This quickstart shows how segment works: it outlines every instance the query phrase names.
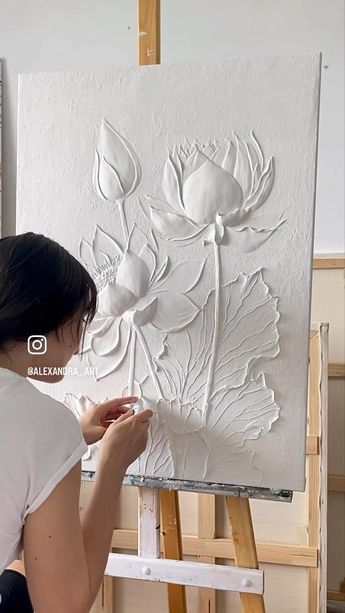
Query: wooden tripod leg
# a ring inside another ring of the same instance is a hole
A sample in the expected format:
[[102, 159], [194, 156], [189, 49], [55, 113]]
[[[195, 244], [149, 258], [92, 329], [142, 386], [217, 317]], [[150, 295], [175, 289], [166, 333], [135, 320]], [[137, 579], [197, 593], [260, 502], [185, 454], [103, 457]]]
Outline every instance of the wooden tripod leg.
[[[161, 528], [163, 540], [163, 547], [164, 557], [168, 559], [183, 560], [181, 529], [178, 496], [178, 491], [163, 489], [160, 492], [161, 522]], [[180, 585], [168, 584], [168, 595], [169, 613], [187, 613], [185, 586]]]
[[[206, 494], [200, 493], [198, 496], [198, 534], [199, 538], [203, 538], [214, 539], [216, 535], [216, 513], [215, 494]], [[199, 588], [199, 609], [198, 613], [216, 613], [216, 590], [211, 588]], [[198, 556], [198, 561], [215, 565], [216, 560], [214, 557], [206, 556]]]
[[[253, 527], [252, 522], [249, 499], [237, 497], [227, 496], [226, 499], [227, 510], [230, 523], [232, 527], [232, 536], [234, 545], [235, 561], [237, 566], [256, 569], [259, 568]], [[263, 595], [257, 594], [240, 593], [242, 609], [243, 613], [265, 613], [265, 608]]]

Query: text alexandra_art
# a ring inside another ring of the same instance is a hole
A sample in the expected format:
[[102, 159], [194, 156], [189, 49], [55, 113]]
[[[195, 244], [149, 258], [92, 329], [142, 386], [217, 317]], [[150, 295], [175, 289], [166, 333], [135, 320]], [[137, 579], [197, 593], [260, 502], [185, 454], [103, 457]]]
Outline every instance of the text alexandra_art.
[[[97, 314], [87, 331], [85, 349], [88, 365], [97, 368], [97, 380], [107, 377], [127, 361], [128, 383], [124, 392], [141, 396], [145, 402], [145, 380], [149, 379], [155, 390], [157, 409], [153, 417], [147, 450], [130, 469], [129, 473], [218, 482], [255, 470], [255, 454], [247, 442], [265, 435], [279, 417], [279, 407], [262, 371], [253, 375], [253, 368], [259, 361], [275, 357], [279, 353], [278, 304], [266, 282], [262, 268], [248, 274], [240, 273], [228, 283], [223, 280], [222, 261], [228, 257], [229, 245], [243, 252], [255, 251], [276, 232], [284, 221], [281, 213], [270, 213], [270, 195], [274, 181], [274, 158], [266, 159], [254, 132], [245, 139], [235, 134], [220, 141], [185, 143], [176, 146], [168, 153], [161, 181], [165, 199], [140, 193], [141, 169], [139, 158], [124, 136], [104, 119], [101, 125], [93, 172], [93, 185], [98, 197], [114, 206], [113, 214], [119, 216], [123, 235], [122, 244], [97, 225], [92, 237], [82, 237], [78, 255], [96, 283], [98, 294]], [[159, 241], [171, 241], [179, 250], [195, 241], [203, 241], [205, 257], [201, 260], [187, 259], [172, 266], [168, 255], [160, 262]], [[202, 304], [196, 304], [188, 294], [201, 282], [207, 258], [212, 260], [214, 284]], [[125, 208], [131, 197], [141, 209], [142, 219], [149, 222], [149, 232], [143, 230], [137, 222], [128, 227]], [[92, 398], [66, 393], [64, 402], [79, 415], [92, 402], [101, 402], [106, 398]], [[144, 334], [148, 326], [156, 331], [161, 349], [154, 355]], [[139, 381], [136, 377], [137, 360], [145, 360], [147, 376]], [[86, 459], [97, 452], [97, 444], [89, 448]], [[134, 236], [141, 249], [132, 248]]]

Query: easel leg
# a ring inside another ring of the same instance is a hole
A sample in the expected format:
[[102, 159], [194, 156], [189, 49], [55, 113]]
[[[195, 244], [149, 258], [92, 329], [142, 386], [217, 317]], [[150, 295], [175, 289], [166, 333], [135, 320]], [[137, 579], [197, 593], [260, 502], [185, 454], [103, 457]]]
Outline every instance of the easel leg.
[[[198, 494], [198, 536], [201, 538], [205, 538], [214, 539], [216, 534], [215, 526], [216, 522], [216, 514], [215, 495], [211, 494]], [[216, 613], [216, 590], [209, 588], [199, 588], [199, 613]], [[198, 556], [199, 562], [211, 563], [215, 564], [216, 559], [208, 556]]]
[[160, 527], [159, 492], [157, 489], [151, 489], [143, 487], [138, 489], [138, 555], [142, 557], [155, 559], [160, 557]]
[[[236, 565], [242, 567], [258, 569], [258, 561], [252, 521], [249, 500], [245, 498], [226, 496], [226, 502], [229, 519], [232, 527], [232, 535], [233, 539]], [[263, 596], [259, 594], [240, 593], [242, 609], [243, 613], [265, 613], [265, 608]]]
[[[181, 529], [178, 496], [178, 491], [162, 489], [160, 492], [161, 514], [161, 525], [163, 540], [163, 545], [164, 557], [168, 559], [183, 560]], [[169, 613], [187, 613], [185, 587], [181, 585], [167, 584], [168, 593]]]

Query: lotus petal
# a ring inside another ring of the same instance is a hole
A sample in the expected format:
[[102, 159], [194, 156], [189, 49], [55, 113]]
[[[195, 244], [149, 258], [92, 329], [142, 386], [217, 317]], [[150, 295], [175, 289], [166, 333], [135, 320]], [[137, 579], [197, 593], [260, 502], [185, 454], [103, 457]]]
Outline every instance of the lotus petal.
[[264, 159], [262, 150], [255, 136], [253, 130], [251, 133], [251, 138], [253, 142], [253, 146], [255, 150], [257, 156], [259, 168], [260, 173], [262, 173], [264, 164]]
[[185, 293], [193, 289], [199, 280], [204, 267], [205, 261], [189, 260], [191, 261], [181, 262], [174, 266], [163, 280], [152, 288], [154, 292], [170, 291]]
[[120, 318], [112, 319], [111, 324], [106, 333], [102, 335], [98, 336], [93, 336], [91, 343], [91, 350], [98, 356], [103, 356], [108, 354], [118, 348], [120, 337], [120, 327], [122, 322]]
[[234, 176], [235, 178], [241, 186], [244, 200], [248, 197], [251, 189], [252, 181], [252, 162], [247, 148], [244, 142], [240, 140], [236, 137], [236, 145], [237, 149], [236, 156], [236, 161], [234, 171]]
[[98, 294], [99, 301], [98, 312], [102, 315], [108, 317], [110, 316], [115, 317], [122, 315], [124, 311], [131, 307], [135, 302], [135, 295], [125, 287], [108, 283]]
[[109, 328], [112, 321], [112, 316], [100, 316], [98, 312], [92, 321], [89, 325], [87, 329], [88, 334], [92, 336], [104, 334]]
[[126, 322], [122, 322], [120, 343], [119, 344], [119, 350], [115, 350], [107, 355], [100, 357], [97, 356], [91, 351], [87, 353], [87, 361], [89, 366], [95, 370], [95, 377], [96, 381], [106, 376], [117, 369], [122, 363], [124, 358], [127, 354], [131, 331]]
[[169, 259], [167, 255], [163, 262], [156, 271], [156, 272], [152, 280], [152, 283], [155, 283], [159, 281], [165, 276], [169, 262]]
[[182, 169], [182, 176], [183, 184], [188, 178], [188, 177], [196, 171], [208, 161], [208, 157], [201, 152], [195, 144], [190, 153], [183, 162], [181, 159]]
[[110, 263], [110, 259], [108, 255], [102, 252], [95, 248], [94, 247], [93, 252], [97, 267], [98, 266], [102, 266], [108, 263], [109, 265]]
[[180, 179], [176, 171], [176, 169], [169, 155], [164, 168], [162, 185], [164, 193], [168, 202], [176, 211], [184, 213], [184, 209], [181, 197], [181, 186]]
[[164, 238], [171, 240], [182, 240], [196, 237], [203, 230], [186, 217], [172, 212], [162, 211], [151, 206], [150, 213], [152, 222], [155, 227], [162, 236]]
[[83, 263], [86, 267], [89, 270], [95, 267], [97, 265], [96, 264], [92, 248], [90, 243], [89, 243], [83, 238], [82, 238], [79, 244], [79, 255]]
[[282, 213], [266, 213], [256, 212], [248, 216], [252, 225], [254, 225], [257, 230], [272, 230], [277, 228], [284, 220], [282, 220]]
[[143, 302], [142, 304], [143, 299], [139, 300], [136, 306], [135, 310], [133, 314], [133, 323], [139, 326], [143, 326], [152, 321], [157, 309], [158, 301], [158, 297], [150, 297], [149, 301], [145, 306]]
[[105, 158], [96, 151], [95, 155], [94, 170], [93, 174], [94, 188], [98, 196], [108, 202], [115, 202], [125, 196], [125, 192], [121, 183], [121, 180], [115, 168], [110, 165]]
[[156, 255], [148, 243], [146, 243], [142, 248], [139, 254], [140, 258], [144, 261], [147, 267], [150, 272], [150, 277], [149, 282], [151, 283], [152, 280], [156, 271], [156, 266], [157, 264], [156, 259]]
[[146, 235], [137, 224], [138, 223], [134, 223], [130, 232], [127, 247], [130, 251], [138, 253], [148, 244], [148, 238]]
[[[215, 143], [209, 142], [208, 143], [202, 146], [202, 152], [207, 158], [212, 159], [213, 157], [216, 153], [219, 147], [219, 144], [216, 145]], [[218, 163], [216, 160], [215, 163]]]
[[190, 219], [200, 224], [208, 224], [216, 221], [217, 212], [225, 214], [238, 208], [242, 202], [242, 191], [240, 186], [236, 180], [227, 172], [209, 160], [189, 177], [183, 185], [183, 197], [186, 213]]
[[236, 160], [236, 150], [233, 142], [229, 139], [227, 139], [227, 147], [222, 164], [222, 168], [228, 172], [233, 176], [234, 176], [234, 172]]
[[[227, 140], [225, 140], [217, 146], [213, 154], [210, 159], [219, 166], [228, 172], [233, 176], [233, 171], [235, 159], [234, 155], [230, 156], [230, 152], [233, 147], [231, 142], [228, 138]], [[231, 169], [229, 169], [230, 165], [229, 162], [232, 157], [233, 159], [233, 165]]]
[[146, 294], [149, 284], [150, 273], [146, 264], [142, 259], [130, 251], [126, 249], [117, 273], [117, 283], [124, 288], [127, 288], [130, 292], [137, 299]]
[[92, 249], [96, 250], [113, 258], [120, 256], [122, 257], [123, 253], [122, 249], [113, 237], [108, 234], [97, 225], [96, 226], [92, 242]]
[[245, 252], [250, 252], [255, 250], [261, 246], [275, 231], [284, 221], [283, 219], [274, 229], [258, 229], [250, 226], [246, 226], [240, 229], [227, 228], [227, 232], [229, 233], [229, 239], [230, 245], [239, 249]]
[[245, 211], [254, 211], [258, 209], [265, 202], [269, 195], [272, 189], [274, 180], [274, 173], [273, 158], [270, 158], [265, 169], [260, 178], [256, 188], [253, 194], [245, 201], [244, 205]]
[[108, 122], [103, 119], [98, 142], [93, 173], [93, 182], [96, 192], [104, 199], [110, 203], [127, 196], [134, 191], [138, 184], [140, 179], [140, 165], [137, 156], [129, 144]]
[[159, 294], [157, 309], [151, 323], [160, 330], [166, 332], [179, 330], [191, 322], [195, 317], [199, 311], [198, 307], [187, 297], [182, 294], [168, 291]]
[[243, 217], [243, 209], [240, 207], [235, 210], [225, 215], [219, 214], [217, 214], [216, 219], [216, 221], [219, 225], [224, 226], [230, 226], [230, 227], [238, 225]]

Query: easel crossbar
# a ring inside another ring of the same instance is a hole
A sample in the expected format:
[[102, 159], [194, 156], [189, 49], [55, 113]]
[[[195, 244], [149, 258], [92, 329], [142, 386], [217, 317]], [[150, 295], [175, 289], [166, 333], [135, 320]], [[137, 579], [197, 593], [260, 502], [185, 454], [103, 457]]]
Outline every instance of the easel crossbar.
[[206, 587], [214, 589], [256, 594], [263, 594], [264, 588], [264, 576], [263, 571], [245, 568], [185, 561], [162, 559], [142, 558], [138, 556], [110, 553], [108, 559], [105, 575], [116, 577], [138, 579], [156, 582], [170, 583], [198, 587]]

